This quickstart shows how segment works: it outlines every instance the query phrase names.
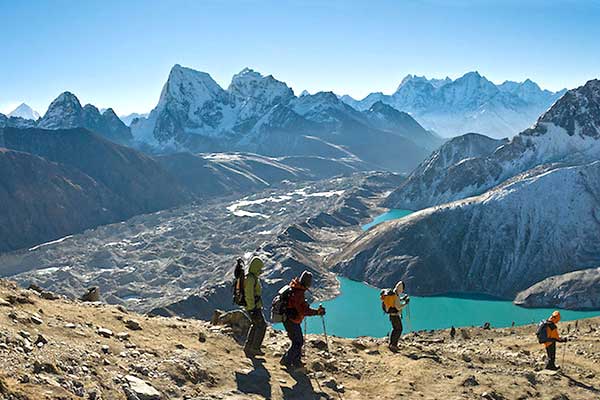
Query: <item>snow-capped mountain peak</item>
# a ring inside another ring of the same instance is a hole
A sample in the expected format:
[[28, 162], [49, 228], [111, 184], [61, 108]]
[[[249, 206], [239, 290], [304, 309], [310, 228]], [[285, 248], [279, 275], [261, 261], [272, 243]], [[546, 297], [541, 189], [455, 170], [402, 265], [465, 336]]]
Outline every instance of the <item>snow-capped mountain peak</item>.
[[251, 100], [259, 103], [264, 106], [271, 106], [281, 103], [285, 103], [294, 97], [293, 91], [283, 82], [277, 80], [271, 75], [265, 76], [249, 68], [245, 68], [239, 73], [233, 76], [232, 81], [228, 89], [231, 94], [243, 101]]
[[198, 108], [208, 101], [224, 96], [226, 92], [212, 78], [208, 73], [194, 70], [177, 64], [171, 70], [167, 81], [164, 87], [159, 101], [159, 105], [167, 100], [167, 98], [190, 102], [190, 110]]
[[73, 128], [82, 126], [81, 121], [82, 107], [77, 97], [72, 92], [65, 91], [58, 96], [54, 101], [52, 101], [47, 111], [40, 121], [38, 127], [46, 129], [50, 129]]
[[600, 79], [589, 80], [585, 85], [567, 92], [545, 113], [539, 119], [535, 126], [531, 129], [524, 132], [523, 135], [543, 135], [548, 131], [550, 124], [564, 129], [569, 136], [577, 135], [581, 137], [588, 137], [600, 139]]
[[26, 104], [22, 103], [6, 116], [11, 117], [17, 117], [30, 120], [36, 120], [40, 118], [39, 113]]

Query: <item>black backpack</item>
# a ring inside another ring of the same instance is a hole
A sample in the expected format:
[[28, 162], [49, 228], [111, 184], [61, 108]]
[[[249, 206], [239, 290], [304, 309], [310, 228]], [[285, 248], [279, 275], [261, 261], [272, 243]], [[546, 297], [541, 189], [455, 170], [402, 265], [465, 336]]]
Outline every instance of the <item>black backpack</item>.
[[245, 293], [245, 279], [244, 264], [242, 259], [238, 257], [236, 264], [234, 272], [233, 295], [233, 303], [240, 306], [246, 306]]
[[271, 321], [274, 323], [283, 322], [287, 319], [288, 315], [288, 306], [290, 297], [293, 291], [290, 285], [286, 285], [280, 289], [277, 294], [273, 299], [271, 307]]
[[547, 320], [543, 320], [539, 322], [536, 332], [536, 336], [540, 344], [548, 342], [548, 338], [547, 331], [548, 322]]

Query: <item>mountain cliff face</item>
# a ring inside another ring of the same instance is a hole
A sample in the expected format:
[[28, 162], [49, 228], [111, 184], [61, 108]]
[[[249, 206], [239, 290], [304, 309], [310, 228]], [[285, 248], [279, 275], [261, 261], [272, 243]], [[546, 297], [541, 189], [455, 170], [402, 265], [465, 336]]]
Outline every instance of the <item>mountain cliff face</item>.
[[470, 72], [455, 80], [447, 79], [429, 79], [410, 75], [405, 78], [393, 94], [372, 93], [359, 102], [346, 95], [341, 99], [359, 110], [367, 110], [375, 103], [381, 101], [401, 111], [408, 112], [426, 128], [439, 133], [444, 136], [454, 136], [469, 132], [478, 132], [497, 138], [511, 136], [529, 127], [543, 111], [552, 105], [565, 91], [555, 92], [540, 89], [538, 85], [529, 80], [521, 83], [507, 81], [500, 85], [495, 85], [477, 72]]
[[113, 110], [109, 108], [102, 113], [94, 106], [89, 104], [82, 107], [76, 96], [69, 92], [64, 92], [55, 99], [50, 105], [46, 113], [37, 123], [37, 127], [50, 130], [80, 128], [85, 128], [106, 138], [117, 143], [124, 144], [128, 144], [132, 138], [130, 130], [116, 115]]
[[385, 128], [375, 126], [370, 118], [339, 100], [333, 93], [323, 92], [296, 97], [290, 87], [270, 76], [264, 76], [250, 69], [246, 69], [234, 76], [227, 90], [221, 88], [208, 74], [176, 65], [171, 71], [161, 94], [158, 104], [146, 119], [137, 119], [131, 126], [136, 141], [153, 146], [156, 151], [187, 150], [195, 152], [236, 151], [249, 151], [271, 156], [317, 156], [337, 158], [352, 158], [370, 163], [379, 167], [405, 171], [415, 166], [440, 141], [431, 140], [431, 134], [427, 132], [408, 116], [388, 123]]
[[0, 215], [0, 252], [31, 246], [35, 244], [116, 220], [125, 215], [120, 211], [128, 208], [123, 200], [92, 178], [72, 167], [55, 163], [31, 154], [0, 148], [0, 201], [3, 206]]
[[366, 232], [340, 255], [334, 269], [351, 278], [366, 281], [379, 287], [389, 287], [402, 278], [410, 293], [427, 295], [451, 292], [466, 292], [485, 293], [512, 299], [518, 292], [547, 277], [579, 269], [595, 267], [600, 261], [600, 248], [597, 241], [600, 236], [600, 160], [589, 164], [571, 167], [546, 166], [531, 170], [482, 195], [420, 211], [400, 220], [384, 223]]
[[417, 209], [435, 205], [479, 194], [522, 172], [539, 165], [557, 162], [576, 164], [600, 159], [600, 136], [599, 132], [600, 120], [600, 80], [591, 80], [581, 87], [569, 91], [546, 112], [541, 116], [533, 127], [524, 131], [506, 143], [499, 145], [491, 141], [490, 149], [494, 148], [490, 154], [470, 154], [471, 138], [467, 138], [452, 144], [458, 156], [455, 163], [447, 165], [445, 169], [438, 170], [435, 176], [428, 176], [428, 165], [436, 158], [436, 154], [426, 161], [413, 173], [408, 181], [391, 195], [386, 204], [391, 207]]
[[460, 192], [464, 190], [471, 190], [474, 185], [487, 183], [491, 179], [496, 179], [499, 173], [499, 169], [481, 167], [492, 175], [482, 174], [478, 168], [466, 168], [462, 174], [453, 174], [452, 169], [464, 163], [473, 163], [473, 160], [481, 160], [493, 153], [497, 148], [507, 143], [507, 139], [500, 140], [474, 133], [469, 133], [449, 140], [424, 161], [411, 173], [406, 181], [386, 199], [384, 204], [389, 207], [413, 210], [423, 209], [435, 204], [440, 204], [466, 196]]
[[6, 222], [3, 226], [0, 251], [10, 250], [54, 239], [88, 228], [128, 218], [136, 214], [152, 212], [187, 202], [191, 197], [158, 162], [132, 149], [115, 144], [80, 128], [67, 130], [54, 130], [5, 128], [0, 130], [0, 146], [14, 151], [4, 153], [4, 167], [0, 178], [4, 199], [0, 218]]

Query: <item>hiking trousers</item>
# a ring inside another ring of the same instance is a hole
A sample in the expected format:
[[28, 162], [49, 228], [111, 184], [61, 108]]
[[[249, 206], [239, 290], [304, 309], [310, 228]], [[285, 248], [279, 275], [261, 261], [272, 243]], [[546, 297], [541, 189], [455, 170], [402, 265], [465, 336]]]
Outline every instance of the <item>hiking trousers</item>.
[[556, 342], [552, 342], [551, 346], [546, 347], [547, 357], [547, 359], [546, 368], [551, 367], [555, 367], [556, 346]]
[[296, 366], [301, 364], [301, 358], [302, 348], [304, 343], [303, 332], [302, 334], [301, 324], [292, 322], [288, 320], [284, 322], [284, 326], [288, 336], [291, 341], [291, 345], [283, 357], [283, 362], [287, 365], [292, 366]]
[[252, 323], [250, 328], [248, 334], [244, 348], [246, 350], [255, 351], [259, 351], [265, 336], [267, 324], [266, 323], [261, 309], [257, 309], [248, 312], [251, 319]]
[[392, 325], [392, 330], [390, 334], [389, 341], [389, 345], [392, 346], [397, 346], [399, 340], [401, 336], [403, 329], [402, 321], [400, 316], [398, 315], [390, 315], [389, 318]]

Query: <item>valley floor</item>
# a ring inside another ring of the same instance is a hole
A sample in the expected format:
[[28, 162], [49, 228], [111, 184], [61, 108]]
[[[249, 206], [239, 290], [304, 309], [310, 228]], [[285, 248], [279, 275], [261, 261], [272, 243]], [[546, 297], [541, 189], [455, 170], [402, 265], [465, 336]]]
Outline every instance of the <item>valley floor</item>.
[[564, 372], [553, 375], [542, 372], [543, 350], [536, 341], [533, 326], [485, 330], [478, 328], [459, 329], [452, 340], [448, 331], [422, 332], [404, 336], [399, 353], [393, 354], [387, 349], [384, 339], [366, 338], [355, 339], [329, 338], [330, 354], [326, 351], [322, 336], [309, 335], [306, 350], [307, 374], [291, 374], [280, 368], [278, 360], [288, 343], [285, 334], [269, 329], [265, 343], [266, 356], [252, 362], [244, 357], [241, 347], [231, 335], [231, 328], [202, 321], [159, 317], [150, 318], [127, 311], [123, 307], [53, 298], [51, 294], [21, 289], [11, 282], [0, 280], [0, 398], [13, 399], [268, 399], [394, 399], [398, 398], [447, 399], [591, 399], [600, 397], [600, 318], [560, 324], [560, 330], [571, 337], [563, 360], [563, 346], [559, 347], [558, 360]]

